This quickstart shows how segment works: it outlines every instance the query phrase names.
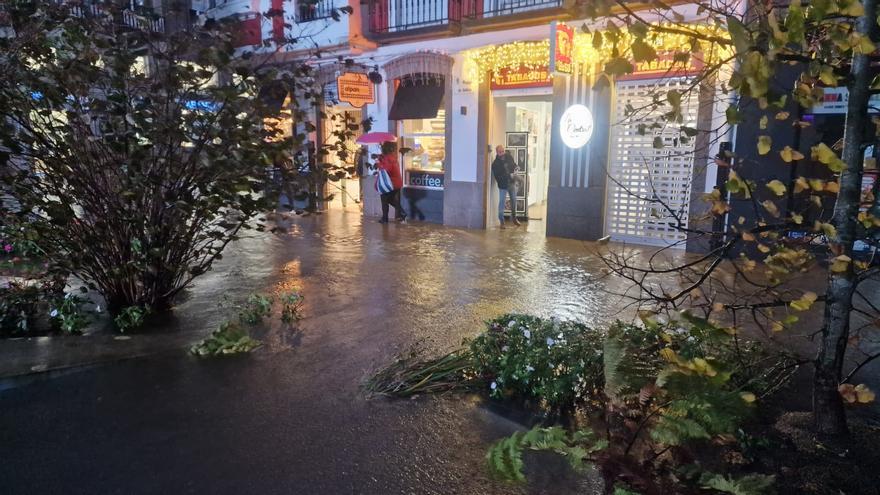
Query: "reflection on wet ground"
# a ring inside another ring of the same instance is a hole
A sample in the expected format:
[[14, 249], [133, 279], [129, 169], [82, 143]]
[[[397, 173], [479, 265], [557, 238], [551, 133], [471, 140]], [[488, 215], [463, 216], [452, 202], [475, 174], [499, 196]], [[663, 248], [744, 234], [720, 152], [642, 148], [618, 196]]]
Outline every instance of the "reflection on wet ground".
[[[401, 350], [423, 340], [434, 351], [448, 350], [481, 331], [483, 321], [509, 311], [580, 320], [598, 327], [618, 315], [619, 305], [606, 292], [590, 243], [544, 238], [541, 224], [502, 231], [472, 231], [420, 224], [380, 225], [353, 213], [335, 213], [292, 219], [287, 234], [254, 236], [238, 242], [215, 268], [199, 281], [155, 335], [136, 335], [122, 342], [100, 332], [79, 340], [65, 339], [65, 356], [91, 356], [96, 363], [117, 357], [177, 350], [160, 356], [100, 366], [0, 391], [0, 424], [13, 435], [3, 440], [7, 461], [0, 469], [0, 477], [21, 493], [77, 492], [324, 493], [518, 493], [522, 490], [488, 480], [482, 463], [487, 444], [519, 427], [475, 398], [422, 398], [410, 401], [366, 400], [359, 387], [365, 377]], [[179, 351], [231, 316], [230, 305], [254, 292], [280, 293], [298, 289], [306, 296], [305, 318], [296, 330], [275, 325], [257, 333], [268, 345], [251, 356], [199, 361]], [[529, 493], [595, 493], [589, 480], [565, 475], [562, 467], [549, 462]], [[57, 351], [27, 355], [34, 342], [9, 342], [19, 359], [50, 359]]]

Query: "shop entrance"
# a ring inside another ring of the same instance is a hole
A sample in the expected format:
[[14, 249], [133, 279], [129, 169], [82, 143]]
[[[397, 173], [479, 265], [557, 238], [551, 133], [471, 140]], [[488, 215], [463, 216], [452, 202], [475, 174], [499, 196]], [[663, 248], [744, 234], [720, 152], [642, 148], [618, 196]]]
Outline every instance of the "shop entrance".
[[[495, 108], [492, 123], [492, 158], [496, 146], [501, 143], [512, 156], [519, 169], [520, 187], [517, 195], [516, 214], [520, 219], [537, 220], [545, 220], [547, 213], [547, 195], [548, 191], [552, 120], [552, 87], [526, 90], [493, 90], [493, 104]], [[493, 188], [490, 204], [497, 205], [497, 188]], [[512, 207], [507, 200], [505, 204], [505, 211], [508, 216]]]

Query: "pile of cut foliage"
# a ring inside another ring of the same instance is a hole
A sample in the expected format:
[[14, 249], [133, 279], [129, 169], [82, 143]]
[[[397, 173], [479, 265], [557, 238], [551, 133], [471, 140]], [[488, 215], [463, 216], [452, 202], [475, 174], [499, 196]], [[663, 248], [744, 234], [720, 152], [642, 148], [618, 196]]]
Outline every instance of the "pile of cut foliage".
[[425, 359], [421, 352], [405, 353], [366, 382], [368, 392], [393, 396], [410, 396], [421, 393], [483, 391], [495, 399], [526, 400], [555, 417], [573, 419], [564, 426], [539, 426], [527, 432], [519, 432], [493, 445], [487, 456], [490, 472], [504, 480], [523, 481], [523, 450], [549, 450], [564, 456], [574, 469], [595, 468], [604, 479], [608, 493], [764, 493], [772, 486], [773, 476], [749, 473], [741, 464], [733, 466], [722, 459], [744, 457], [731, 454], [750, 441], [741, 427], [759, 402], [786, 382], [796, 367], [793, 361], [781, 353], [773, 353], [758, 343], [741, 340], [733, 331], [684, 312], [673, 321], [661, 322], [646, 316], [641, 326], [616, 322], [606, 331], [597, 331], [582, 324], [523, 315], [505, 315], [487, 323], [487, 329], [460, 349], [439, 358]]

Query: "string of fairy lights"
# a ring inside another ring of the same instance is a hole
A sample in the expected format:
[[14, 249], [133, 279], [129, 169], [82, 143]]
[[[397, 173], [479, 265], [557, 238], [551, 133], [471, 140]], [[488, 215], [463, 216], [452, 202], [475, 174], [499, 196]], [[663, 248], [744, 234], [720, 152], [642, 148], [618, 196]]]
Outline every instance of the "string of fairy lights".
[[[492, 74], [497, 80], [505, 70], [539, 70], [547, 68], [549, 57], [550, 41], [545, 39], [537, 41], [521, 41], [469, 50], [465, 54], [464, 73], [468, 80], [478, 83], [483, 81], [487, 75]], [[686, 28], [692, 34], [653, 30], [645, 37], [645, 41], [658, 52], [677, 53], [701, 53], [702, 60], [706, 63], [713, 63], [729, 53], [729, 49], [721, 45], [709, 43], [700, 43], [696, 38], [726, 38], [730, 35], [717, 26], [705, 25], [690, 25]], [[593, 71], [602, 64], [614, 58], [616, 51], [625, 56], [636, 37], [624, 28], [620, 28], [607, 40], [597, 47], [593, 43], [593, 33], [576, 32], [573, 45], [572, 54], [573, 63], [580, 66], [581, 71]]]

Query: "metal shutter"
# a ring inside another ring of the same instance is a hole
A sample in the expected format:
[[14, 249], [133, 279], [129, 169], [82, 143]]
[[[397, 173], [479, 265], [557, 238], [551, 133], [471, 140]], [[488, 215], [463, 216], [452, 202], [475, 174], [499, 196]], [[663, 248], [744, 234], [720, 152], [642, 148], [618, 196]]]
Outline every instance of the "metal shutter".
[[[694, 158], [694, 138], [681, 144], [678, 124], [665, 124], [662, 114], [669, 109], [664, 106], [626, 116], [624, 111], [628, 108], [640, 109], [650, 106], [655, 95], [665, 95], [670, 89], [687, 90], [691, 80], [686, 78], [673, 78], [663, 80], [623, 81], [616, 83], [615, 111], [612, 122], [609, 167], [609, 174], [605, 229], [613, 240], [641, 244], [666, 246], [677, 243], [683, 248], [686, 235], [667, 224], [674, 221], [662, 206], [650, 203], [647, 198], [657, 197], [672, 208], [687, 226]], [[690, 90], [682, 98], [683, 125], [696, 128], [698, 105], [698, 93]], [[665, 145], [662, 149], [653, 148], [655, 137], [660, 137]], [[639, 125], [647, 126], [644, 135], [639, 134]], [[660, 123], [664, 128], [650, 129], [651, 124]]]

